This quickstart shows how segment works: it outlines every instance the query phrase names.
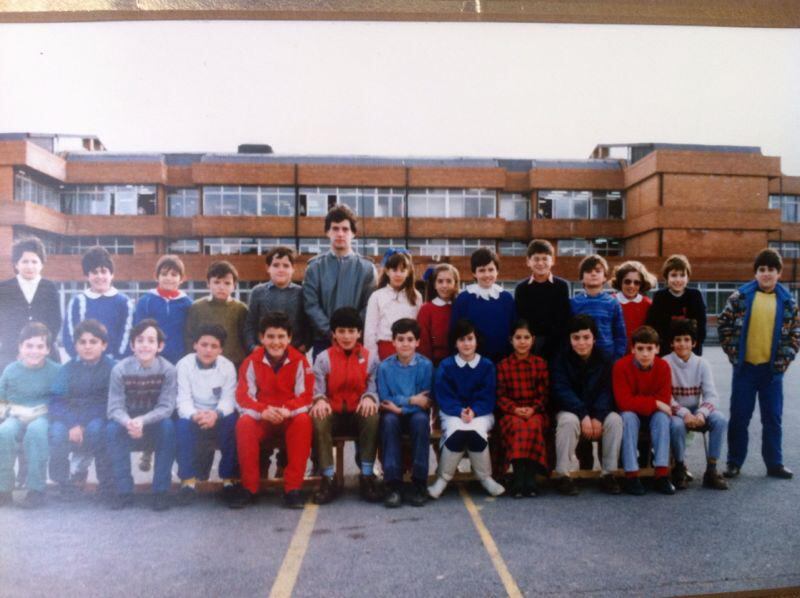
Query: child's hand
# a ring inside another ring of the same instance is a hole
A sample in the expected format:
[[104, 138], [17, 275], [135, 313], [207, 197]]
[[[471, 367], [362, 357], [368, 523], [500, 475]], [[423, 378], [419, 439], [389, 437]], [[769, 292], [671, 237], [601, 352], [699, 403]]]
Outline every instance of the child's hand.
[[705, 426], [706, 424], [706, 419], [703, 413], [698, 413], [695, 415], [695, 419], [697, 426], [697, 428], [701, 428]]
[[332, 409], [328, 401], [323, 399], [320, 399], [315, 402], [310, 411], [310, 415], [315, 419], [322, 420], [328, 417], [332, 413]]
[[206, 430], [211, 429], [215, 426], [217, 422], [218, 416], [217, 412], [213, 410], [206, 410], [201, 412], [201, 420], [197, 422], [200, 428]]
[[467, 407], [467, 408], [463, 409], [461, 413], [461, 418], [465, 423], [469, 423], [474, 419], [475, 415], [471, 408]]
[[670, 416], [672, 415], [672, 411], [670, 406], [663, 402], [658, 400], [657, 399], [656, 404], [657, 409], [661, 411]]
[[356, 412], [365, 418], [370, 417], [378, 412], [378, 406], [375, 401], [368, 397], [363, 397], [359, 402], [357, 407]]
[[284, 418], [280, 412], [280, 408], [270, 406], [262, 412], [262, 418], [271, 423], [276, 425], [282, 423]]
[[142, 422], [140, 418], [134, 418], [129, 421], [126, 427], [130, 437], [133, 439], [137, 439], [142, 438], [143, 434], [143, 426]]
[[402, 409], [398, 406], [392, 402], [384, 399], [381, 403], [381, 409], [388, 412], [397, 414], [398, 415], [402, 415]]
[[83, 428], [80, 426], [75, 426], [69, 430], [69, 441], [76, 444], [83, 444]]
[[581, 436], [588, 440], [593, 440], [594, 431], [591, 418], [587, 415], [583, 417], [580, 424], [581, 430]]
[[420, 409], [427, 410], [430, 406], [430, 399], [428, 395], [428, 391], [424, 391], [413, 396], [409, 399], [409, 403], [416, 406], [422, 408]]
[[593, 432], [592, 440], [599, 440], [602, 436], [602, 422], [595, 418], [591, 418], [592, 434]]
[[530, 407], [516, 407], [514, 410], [514, 414], [519, 417], [525, 420], [529, 419], [533, 413], [533, 409]]

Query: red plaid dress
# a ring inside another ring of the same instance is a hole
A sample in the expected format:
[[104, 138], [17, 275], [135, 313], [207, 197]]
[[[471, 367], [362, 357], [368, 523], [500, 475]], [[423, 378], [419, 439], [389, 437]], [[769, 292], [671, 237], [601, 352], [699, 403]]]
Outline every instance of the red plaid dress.
[[[544, 469], [548, 467], [545, 431], [549, 424], [546, 407], [549, 396], [549, 375], [547, 363], [541, 358], [536, 356], [520, 359], [515, 355], [511, 355], [500, 362], [497, 368], [497, 405], [501, 414], [499, 423], [505, 452], [505, 465], [506, 469], [513, 459], [529, 459], [540, 464]], [[527, 421], [515, 415], [513, 410], [518, 407], [534, 407], [534, 413]]]

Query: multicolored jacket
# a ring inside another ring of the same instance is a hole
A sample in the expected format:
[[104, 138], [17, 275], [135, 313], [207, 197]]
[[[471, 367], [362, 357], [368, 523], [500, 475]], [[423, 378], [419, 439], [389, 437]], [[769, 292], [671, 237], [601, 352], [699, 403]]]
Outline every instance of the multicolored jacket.
[[[742, 365], [752, 304], [758, 287], [757, 281], [753, 280], [742, 286], [730, 296], [723, 311], [718, 318], [718, 331], [721, 345], [735, 369]], [[800, 318], [797, 304], [788, 289], [779, 283], [775, 289], [777, 304], [770, 365], [775, 373], [783, 373], [800, 350]]]

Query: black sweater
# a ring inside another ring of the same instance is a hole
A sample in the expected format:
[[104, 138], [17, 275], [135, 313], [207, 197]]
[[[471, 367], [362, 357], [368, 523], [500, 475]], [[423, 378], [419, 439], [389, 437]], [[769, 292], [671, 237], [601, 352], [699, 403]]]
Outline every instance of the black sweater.
[[518, 316], [528, 321], [532, 328], [534, 335], [545, 337], [545, 343], [541, 355], [548, 360], [553, 358], [565, 340], [567, 324], [570, 316], [569, 287], [568, 283], [563, 279], [553, 276], [552, 283], [547, 281], [542, 283], [532, 282], [528, 279], [521, 281], [515, 289], [515, 303]]
[[648, 312], [646, 323], [657, 331], [661, 340], [659, 356], [663, 356], [671, 352], [671, 335], [670, 328], [672, 320], [681, 319], [695, 319], [697, 326], [697, 344], [693, 352], [702, 356], [702, 345], [706, 336], [706, 309], [701, 293], [697, 289], [687, 288], [683, 294], [679, 297], [674, 296], [667, 288], [658, 291], [654, 294], [652, 305]]

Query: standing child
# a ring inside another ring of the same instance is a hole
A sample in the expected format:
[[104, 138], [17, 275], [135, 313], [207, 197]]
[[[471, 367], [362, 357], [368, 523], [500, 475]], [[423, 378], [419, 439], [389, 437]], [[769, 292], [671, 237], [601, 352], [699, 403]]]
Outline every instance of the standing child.
[[633, 332], [645, 323], [649, 309], [653, 301], [645, 294], [656, 285], [655, 277], [648, 272], [645, 266], [641, 262], [629, 260], [616, 267], [613, 274], [612, 286], [616, 291], [615, 296], [621, 306], [625, 324], [627, 339], [627, 352], [631, 349], [630, 339]]
[[477, 353], [478, 341], [476, 328], [469, 320], [461, 319], [454, 324], [452, 334], [456, 341], [457, 354], [445, 359], [436, 371], [434, 385], [435, 398], [438, 405], [442, 429], [441, 448], [437, 480], [427, 489], [431, 498], [438, 498], [451, 480], [462, 457], [467, 451], [475, 475], [489, 494], [493, 496], [500, 496], [506, 490], [491, 477], [491, 460], [489, 451], [488, 436], [495, 419], [493, 413], [496, 401], [496, 375], [495, 368], [491, 361]]
[[728, 431], [728, 461], [725, 477], [737, 477], [748, 453], [748, 428], [758, 394], [762, 426], [762, 456], [767, 468], [767, 475], [787, 480], [794, 474], [783, 465], [782, 445], [783, 375], [800, 349], [800, 318], [797, 305], [791, 294], [779, 281], [783, 265], [781, 255], [773, 249], [763, 249], [754, 260], [755, 280], [744, 285], [731, 295], [718, 319], [718, 329], [721, 344], [733, 366], [730, 425]]
[[26, 486], [28, 491], [21, 505], [27, 508], [36, 508], [44, 505], [48, 451], [48, 404], [52, 386], [61, 367], [47, 358], [51, 348], [51, 334], [47, 326], [36, 321], [25, 325], [19, 335], [18, 348], [19, 360], [8, 365], [0, 377], [0, 464], [0, 506], [11, 505], [15, 478], [14, 463], [17, 452], [17, 444], [20, 438], [27, 467]]
[[421, 307], [417, 317], [420, 327], [420, 342], [418, 352], [431, 360], [434, 366], [438, 366], [443, 359], [451, 354], [449, 334], [453, 300], [458, 292], [460, 283], [458, 270], [450, 264], [436, 264], [429, 277], [426, 286], [426, 301]]
[[545, 436], [545, 432], [548, 427], [547, 405], [549, 397], [549, 381], [548, 366], [544, 359], [530, 354], [535, 342], [529, 323], [524, 320], [517, 320], [511, 340], [514, 353], [500, 362], [497, 368], [497, 404], [501, 413], [500, 423], [507, 469], [509, 463], [513, 465], [514, 476], [510, 492], [513, 497], [536, 496], [535, 476], [537, 472], [546, 473], [548, 464]]
[[618, 301], [611, 295], [605, 292], [604, 288], [608, 275], [608, 263], [602, 256], [594, 254], [587, 256], [580, 262], [579, 273], [584, 289], [584, 294], [577, 295], [571, 299], [572, 315], [586, 314], [592, 317], [597, 327], [598, 335], [596, 342], [597, 348], [605, 352], [614, 361], [626, 355], [627, 337], [622, 309]]
[[227, 336], [223, 349], [223, 355], [238, 368], [246, 356], [244, 334], [248, 306], [232, 297], [238, 280], [238, 273], [234, 266], [226, 261], [218, 261], [211, 264], [207, 271], [207, 279], [210, 295], [195, 301], [189, 309], [185, 331], [185, 346], [192, 346], [201, 325], [206, 324], [217, 324], [223, 327]]
[[666, 260], [662, 269], [662, 275], [667, 284], [667, 288], [657, 291], [654, 295], [652, 305], [648, 312], [646, 323], [657, 331], [662, 340], [661, 357], [669, 352], [670, 331], [671, 321], [678, 319], [694, 319], [697, 323], [697, 343], [693, 350], [698, 356], [702, 355], [702, 346], [706, 336], [706, 309], [700, 290], [687, 288], [691, 273], [691, 269], [688, 259], [683, 255], [676, 254], [671, 256]]
[[62, 344], [71, 358], [76, 356], [74, 329], [84, 319], [95, 319], [106, 327], [108, 334], [108, 353], [114, 359], [121, 359], [128, 350], [128, 342], [134, 311], [133, 301], [113, 287], [114, 265], [109, 253], [104, 247], [96, 246], [89, 249], [82, 258], [82, 268], [90, 287], [75, 296], [69, 302], [62, 332]]
[[378, 289], [370, 295], [367, 306], [364, 329], [364, 344], [367, 350], [382, 361], [394, 353], [391, 329], [393, 323], [402, 318], [416, 319], [423, 299], [415, 287], [415, 273], [411, 258], [407, 253], [397, 252], [389, 257], [379, 280]]
[[473, 252], [470, 260], [471, 270], [477, 282], [467, 286], [457, 297], [453, 305], [451, 320], [451, 326], [460, 319], [467, 319], [473, 323], [483, 342], [481, 349], [484, 356], [495, 364], [511, 352], [510, 340], [514, 323], [517, 319], [513, 296], [496, 283], [498, 277], [500, 264], [498, 256], [492, 248], [483, 247]]
[[191, 299], [179, 288], [185, 277], [185, 268], [181, 259], [175, 255], [163, 255], [157, 262], [155, 269], [155, 275], [157, 282], [157, 287], [142, 295], [136, 305], [133, 322], [136, 324], [145, 319], [152, 318], [156, 321], [166, 337], [165, 346], [161, 356], [175, 365], [186, 353], [184, 338], [184, 330], [189, 309], [192, 304]]

